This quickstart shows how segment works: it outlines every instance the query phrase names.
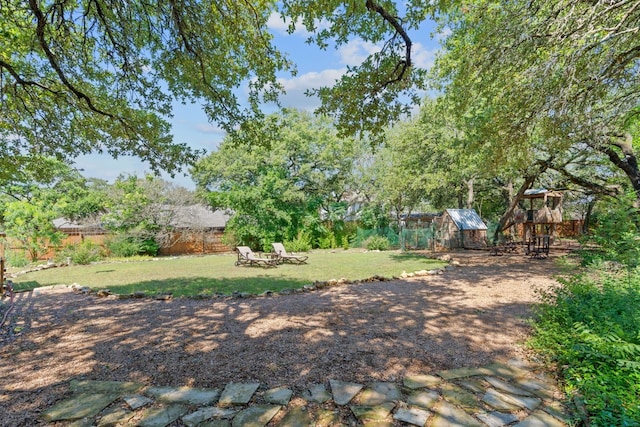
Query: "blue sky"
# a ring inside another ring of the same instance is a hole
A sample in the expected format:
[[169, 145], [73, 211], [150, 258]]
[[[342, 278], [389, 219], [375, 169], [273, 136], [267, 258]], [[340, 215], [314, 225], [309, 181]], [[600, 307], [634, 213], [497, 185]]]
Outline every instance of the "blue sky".
[[[283, 106], [311, 111], [319, 106], [319, 100], [304, 95], [306, 89], [323, 86], [330, 86], [346, 71], [346, 67], [358, 65], [370, 53], [377, 51], [380, 47], [356, 39], [337, 49], [331, 46], [325, 51], [304, 42], [309, 35], [303, 30], [299, 30], [292, 34], [287, 34], [287, 25], [275, 14], [270, 20], [269, 25], [275, 37], [274, 43], [282, 51], [287, 53], [296, 64], [299, 73], [294, 77], [282, 75], [281, 83], [285, 86], [286, 93], [281, 99]], [[183, 105], [176, 103], [174, 107], [174, 116], [171, 121], [174, 141], [187, 144], [195, 148], [204, 149], [208, 152], [214, 151], [225, 135], [215, 124], [209, 122], [199, 105]], [[99, 178], [112, 182], [121, 174], [133, 174], [142, 176], [149, 171], [148, 167], [137, 158], [121, 157], [116, 160], [107, 155], [92, 154], [76, 158], [75, 166], [83, 171], [83, 176]], [[439, 44], [430, 37], [434, 27], [428, 23], [423, 30], [412, 32], [413, 48], [413, 59], [418, 66], [429, 68], [433, 62]], [[179, 175], [172, 179], [168, 176], [162, 177], [192, 190], [195, 186], [189, 177]]]

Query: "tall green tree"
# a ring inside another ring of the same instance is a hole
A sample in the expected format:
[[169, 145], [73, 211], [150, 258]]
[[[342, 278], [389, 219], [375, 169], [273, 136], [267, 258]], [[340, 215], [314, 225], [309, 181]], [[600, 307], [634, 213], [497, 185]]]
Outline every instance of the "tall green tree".
[[[36, 154], [67, 159], [94, 151], [109, 153], [115, 157], [123, 155], [139, 155], [156, 171], [162, 169], [172, 172], [181, 166], [194, 161], [198, 154], [182, 142], [173, 142], [168, 123], [172, 102], [200, 102], [211, 119], [229, 131], [260, 116], [259, 105], [262, 100], [272, 101], [279, 88], [276, 78], [276, 71], [289, 69], [290, 64], [272, 45], [272, 36], [265, 29], [267, 21], [276, 8], [272, 1], [245, 2], [225, 1], [162, 1], [155, 2], [114, 0], [68, 1], [9, 0], [0, 2], [0, 149], [3, 153], [0, 171], [12, 170], [17, 162], [31, 162]], [[248, 84], [249, 97], [246, 103], [240, 101], [235, 91], [244, 83]]]
[[[640, 178], [630, 125], [638, 113], [636, 108], [640, 102], [640, 79], [637, 71], [640, 64], [640, 43], [637, 36], [640, 14], [636, 2], [583, 2], [575, 0], [544, 1], [534, 3], [485, 1], [452, 3], [439, 15], [442, 25], [452, 31], [444, 44], [445, 50], [437, 62], [436, 72], [441, 88], [467, 122], [467, 128], [476, 148], [490, 153], [498, 161], [509, 161], [529, 170], [528, 177], [534, 177], [540, 170], [554, 169], [562, 172], [569, 181], [575, 178], [594, 188], [602, 185], [603, 179], [591, 181], [584, 176], [574, 175], [574, 170], [565, 167], [568, 157], [578, 158], [584, 152], [609, 160], [640, 196]], [[594, 167], [590, 176], [601, 178], [600, 169]]]
[[55, 229], [53, 220], [64, 215], [76, 211], [73, 207], [74, 202], [79, 207], [88, 195], [83, 189], [85, 181], [78, 171], [70, 167], [65, 163], [49, 157], [39, 157], [37, 169], [22, 168], [15, 170], [11, 179], [6, 179], [1, 182], [2, 193], [0, 197], [0, 211], [1, 225], [8, 238], [19, 243], [27, 252], [32, 261], [36, 260], [47, 252], [49, 247], [59, 244], [64, 235]]
[[115, 183], [107, 189], [105, 213], [100, 217], [103, 226], [112, 233], [114, 244], [124, 246], [129, 255], [138, 254], [156, 255], [160, 248], [170, 246], [180, 238], [179, 234], [175, 233], [178, 223], [182, 226], [181, 230], [194, 227], [188, 225], [193, 222], [186, 207], [196, 204], [197, 200], [194, 194], [186, 189], [150, 175], [144, 177], [132, 176], [119, 176]]
[[447, 208], [474, 208], [491, 216], [497, 207], [502, 205], [501, 188], [511, 179], [520, 177], [503, 164], [492, 165], [482, 152], [471, 149], [464, 125], [452, 110], [446, 98], [425, 98], [418, 113], [414, 118], [401, 122], [386, 134], [386, 142], [370, 168], [374, 178], [370, 179], [376, 199], [398, 214], [411, 213], [419, 204], [435, 211]]
[[[393, 1], [368, 0], [355, 3], [257, 0], [229, 1], [115, 0], [67, 1], [8, 0], [0, 2], [0, 148], [4, 154], [0, 172], [12, 168], [16, 161], [31, 162], [34, 154], [69, 158], [95, 151], [108, 153], [113, 156], [136, 155], [147, 161], [154, 171], [162, 169], [174, 172], [199, 156], [182, 141], [173, 142], [168, 122], [173, 101], [201, 103], [209, 118], [231, 134], [260, 133], [261, 103], [275, 101], [281, 89], [277, 77], [279, 72], [295, 71], [295, 66], [274, 46], [268, 20], [277, 13], [289, 22], [291, 31], [304, 26], [310, 33], [309, 42], [324, 48], [343, 45], [353, 38], [382, 46], [360, 65], [350, 68], [334, 87], [315, 88], [323, 103], [321, 112], [336, 115], [339, 128], [346, 134], [359, 133], [375, 136], [412, 106], [404, 99], [415, 99], [415, 89], [425, 87], [424, 72], [415, 66], [409, 32], [417, 28], [433, 7], [417, 0], [400, 5]], [[246, 86], [248, 93], [247, 101], [239, 98], [240, 88]]]
[[201, 160], [194, 169], [193, 176], [198, 188], [213, 207], [232, 210], [234, 214], [226, 229], [239, 242], [249, 244], [255, 248], [269, 248], [272, 242], [293, 240], [304, 230], [309, 232], [311, 238], [318, 238], [324, 234], [322, 211], [336, 223], [336, 213], [341, 211], [338, 207], [352, 190], [351, 177], [358, 146], [353, 140], [339, 138], [331, 121], [325, 118], [312, 116], [308, 113], [294, 110], [287, 110], [282, 113], [270, 116], [272, 134], [265, 134], [261, 140], [253, 140], [251, 134], [246, 135], [245, 145], [238, 145], [230, 137], [223, 141], [218, 150]]

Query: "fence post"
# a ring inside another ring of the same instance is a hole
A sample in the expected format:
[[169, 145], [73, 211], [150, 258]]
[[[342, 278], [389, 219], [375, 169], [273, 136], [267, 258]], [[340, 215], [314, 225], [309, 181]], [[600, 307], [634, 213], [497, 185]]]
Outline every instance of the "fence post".
[[0, 257], [0, 295], [4, 295], [5, 289], [5, 261], [3, 257]]

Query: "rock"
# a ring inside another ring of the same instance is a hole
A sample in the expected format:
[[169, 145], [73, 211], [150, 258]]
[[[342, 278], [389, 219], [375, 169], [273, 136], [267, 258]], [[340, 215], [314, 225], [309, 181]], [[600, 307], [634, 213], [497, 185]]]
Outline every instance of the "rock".
[[424, 426], [426, 423], [430, 415], [430, 412], [419, 408], [400, 408], [396, 413], [393, 418], [400, 421], [418, 426]]
[[351, 400], [364, 386], [356, 383], [346, 382], [331, 379], [329, 382], [335, 403], [339, 405], [347, 405]]

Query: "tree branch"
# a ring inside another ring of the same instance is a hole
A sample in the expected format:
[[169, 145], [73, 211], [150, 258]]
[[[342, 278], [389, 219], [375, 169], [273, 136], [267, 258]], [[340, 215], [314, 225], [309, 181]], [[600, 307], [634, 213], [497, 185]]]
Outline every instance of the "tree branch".
[[32, 86], [37, 87], [44, 90], [52, 93], [58, 96], [59, 92], [54, 90], [35, 81], [29, 80], [24, 80], [10, 64], [0, 59], [0, 70], [5, 69], [14, 79], [16, 83], [22, 86]]
[[412, 43], [411, 39], [397, 18], [392, 15], [378, 3], [373, 0], [366, 0], [366, 5], [367, 9], [378, 14], [393, 27], [403, 40], [405, 44], [405, 53], [404, 60], [400, 61], [394, 71], [400, 70], [396, 78], [387, 81], [382, 84], [382, 88], [384, 88], [391, 84], [401, 81], [412, 65], [411, 52]]
[[45, 36], [46, 18], [39, 6], [37, 0], [29, 0], [29, 5], [37, 20], [36, 33], [37, 39], [51, 66], [58, 76], [65, 87], [67, 87], [79, 100], [84, 100], [90, 110], [101, 115], [114, 119], [117, 119], [114, 115], [98, 108], [94, 105], [90, 97], [73, 85], [68, 79], [57, 61], [46, 40]]

